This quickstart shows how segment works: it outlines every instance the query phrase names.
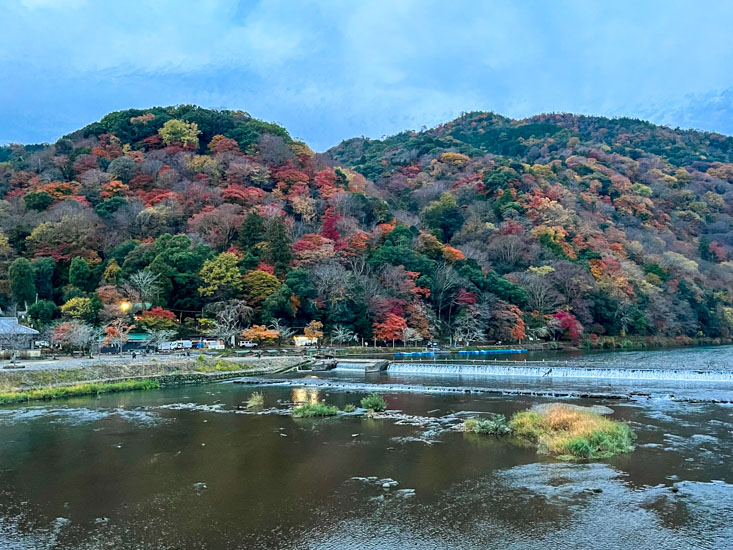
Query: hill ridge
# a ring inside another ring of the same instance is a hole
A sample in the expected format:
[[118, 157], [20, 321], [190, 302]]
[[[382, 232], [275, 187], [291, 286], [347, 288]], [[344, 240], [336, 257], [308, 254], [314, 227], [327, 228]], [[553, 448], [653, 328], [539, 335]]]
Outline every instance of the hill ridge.
[[156, 293], [136, 303], [153, 303], [166, 321], [143, 321], [171, 326], [182, 333], [218, 326], [212, 304], [245, 299], [256, 323], [297, 327], [320, 322], [328, 334], [369, 339], [414, 341], [438, 336], [464, 340], [579, 339], [623, 336], [728, 338], [733, 327], [733, 138], [715, 133], [673, 129], [637, 119], [551, 113], [515, 120], [490, 112], [470, 112], [428, 130], [401, 132], [383, 139], [352, 138], [318, 155], [279, 125], [258, 120], [245, 112], [180, 105], [115, 111], [49, 145], [0, 147], [0, 307], [10, 311], [31, 303], [31, 317], [37, 326], [81, 320], [104, 325], [119, 317], [116, 305], [133, 297], [136, 277], [152, 273]]

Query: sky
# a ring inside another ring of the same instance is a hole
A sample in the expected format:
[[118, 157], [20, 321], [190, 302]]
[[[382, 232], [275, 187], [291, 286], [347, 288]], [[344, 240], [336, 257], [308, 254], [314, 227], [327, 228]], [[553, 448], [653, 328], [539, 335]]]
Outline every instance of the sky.
[[115, 110], [190, 103], [212, 108], [242, 109], [258, 118], [279, 123], [318, 152], [356, 135], [378, 138], [404, 130], [435, 126], [468, 111], [485, 109], [518, 119], [547, 111], [645, 118], [660, 123], [733, 134], [733, 1], [575, 1], [383, 0], [251, 0], [128, 0], [124, 2], [91, 0], [0, 0], [0, 144], [50, 142]]

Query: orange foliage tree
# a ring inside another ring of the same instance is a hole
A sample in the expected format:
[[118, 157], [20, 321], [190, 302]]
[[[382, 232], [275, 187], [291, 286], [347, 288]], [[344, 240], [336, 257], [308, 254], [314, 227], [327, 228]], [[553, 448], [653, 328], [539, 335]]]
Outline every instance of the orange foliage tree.
[[268, 343], [272, 343], [281, 336], [279, 330], [269, 329], [263, 325], [254, 325], [249, 328], [244, 330], [242, 333], [243, 338], [261, 343], [265, 342]]
[[373, 324], [374, 334], [375, 338], [383, 341], [387, 341], [391, 340], [394, 348], [394, 341], [401, 339], [405, 329], [407, 328], [407, 321], [402, 317], [392, 313], [386, 313], [382, 319]]

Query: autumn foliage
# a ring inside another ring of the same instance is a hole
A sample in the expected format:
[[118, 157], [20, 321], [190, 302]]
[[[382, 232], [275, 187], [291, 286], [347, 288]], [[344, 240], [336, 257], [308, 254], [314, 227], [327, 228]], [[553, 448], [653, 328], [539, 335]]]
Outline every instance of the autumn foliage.
[[[114, 112], [50, 145], [0, 147], [0, 308], [19, 311], [37, 300], [48, 314], [35, 319], [58, 324], [59, 338], [81, 324], [104, 328], [108, 340], [119, 344], [130, 331], [172, 330], [180, 336], [238, 334], [248, 325], [255, 340], [269, 342], [274, 330], [351, 340], [419, 343], [428, 339], [500, 342], [556, 340], [597, 342], [604, 337], [730, 338], [733, 334], [733, 233], [729, 222], [733, 217], [733, 138], [716, 134], [676, 130], [636, 120], [550, 114], [515, 121], [493, 113], [469, 113], [430, 130], [402, 133], [380, 140], [354, 138], [318, 155], [282, 128], [239, 111], [214, 111], [186, 105]], [[246, 313], [233, 324], [217, 316], [226, 304], [245, 303]], [[120, 304], [129, 298], [133, 311], [120, 312]]]

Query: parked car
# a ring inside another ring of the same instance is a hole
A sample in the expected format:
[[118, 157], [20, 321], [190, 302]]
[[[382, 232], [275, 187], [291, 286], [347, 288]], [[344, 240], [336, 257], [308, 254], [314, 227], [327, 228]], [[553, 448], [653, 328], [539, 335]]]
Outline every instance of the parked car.
[[239, 342], [239, 347], [250, 348], [258, 347], [257, 346], [258, 344], [252, 341], [246, 340], [244, 340]]

